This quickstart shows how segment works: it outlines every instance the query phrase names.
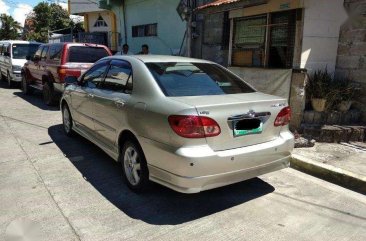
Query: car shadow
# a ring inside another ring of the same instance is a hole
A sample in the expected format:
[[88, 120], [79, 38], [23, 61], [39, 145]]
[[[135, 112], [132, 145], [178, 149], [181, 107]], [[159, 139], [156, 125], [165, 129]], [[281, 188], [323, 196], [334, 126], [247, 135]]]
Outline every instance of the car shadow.
[[77, 134], [72, 138], [66, 137], [63, 132], [62, 125], [56, 125], [49, 128], [48, 132], [53, 141], [90, 184], [108, 200], [119, 209], [132, 218], [141, 220], [147, 223], [157, 225], [172, 225], [181, 224], [213, 214], [247, 202], [275, 191], [274, 187], [259, 178], [251, 179], [243, 182], [212, 190], [206, 191], [196, 194], [184, 194], [176, 192], [157, 184], [151, 183], [147, 191], [141, 194], [136, 194], [129, 190], [122, 180], [122, 171], [120, 165], [92, 143]]
[[50, 111], [59, 111], [60, 109], [58, 105], [57, 104], [54, 106], [49, 106], [45, 104], [43, 100], [42, 93], [39, 91], [35, 91], [31, 94], [33, 95], [26, 95], [21, 91], [17, 91], [13, 93], [13, 95], [21, 98], [31, 104], [39, 108], [40, 109]]

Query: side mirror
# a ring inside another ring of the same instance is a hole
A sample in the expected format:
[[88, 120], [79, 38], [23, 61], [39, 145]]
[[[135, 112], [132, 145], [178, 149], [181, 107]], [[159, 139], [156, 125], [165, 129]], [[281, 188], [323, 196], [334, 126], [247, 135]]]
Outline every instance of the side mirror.
[[31, 60], [31, 56], [27, 55], [29, 56], [26, 56], [26, 59], [27, 61]]
[[9, 57], [10, 57], [10, 53], [8, 52], [4, 52], [4, 56]]
[[31, 60], [34, 62], [38, 62], [40, 60], [40, 56], [34, 56]]
[[66, 86], [68, 85], [77, 84], [78, 82], [78, 78], [74, 76], [67, 76], [64, 81]]

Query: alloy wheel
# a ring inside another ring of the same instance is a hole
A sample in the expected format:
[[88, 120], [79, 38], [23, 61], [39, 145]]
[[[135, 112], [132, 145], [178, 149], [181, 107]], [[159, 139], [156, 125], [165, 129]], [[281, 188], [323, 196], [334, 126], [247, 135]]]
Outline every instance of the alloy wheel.
[[126, 149], [126, 150], [124, 154], [124, 169], [126, 177], [129, 183], [134, 186], [138, 185], [141, 179], [141, 170], [140, 159], [139, 155], [137, 151], [134, 147], [130, 146]]
[[67, 107], [64, 107], [63, 110], [63, 123], [64, 129], [66, 133], [70, 133], [71, 129], [71, 123], [69, 109], [68, 111]]

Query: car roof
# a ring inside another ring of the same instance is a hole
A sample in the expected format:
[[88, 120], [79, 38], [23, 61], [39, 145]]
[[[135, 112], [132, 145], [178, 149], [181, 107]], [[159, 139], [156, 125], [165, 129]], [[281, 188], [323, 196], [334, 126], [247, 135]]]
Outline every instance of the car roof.
[[58, 45], [77, 46], [81, 46], [96, 47], [101, 47], [106, 48], [106, 46], [104, 45], [89, 43], [82, 43], [66, 42], [59, 42], [57, 43], [46, 43], [42, 44], [45, 46]]
[[27, 44], [41, 44], [43, 43], [33, 41], [29, 41], [17, 40], [1, 40], [0, 43], [5, 43], [18, 44], [22, 43]]
[[186, 62], [205, 63], [211, 63], [213, 62], [201, 59], [199, 59], [191, 58], [179, 56], [163, 55], [128, 55], [116, 56], [117, 55], [109, 57], [110, 58], [114, 58], [114, 59], [118, 58], [123, 59], [134, 58], [139, 60], [145, 63], [164, 62]]

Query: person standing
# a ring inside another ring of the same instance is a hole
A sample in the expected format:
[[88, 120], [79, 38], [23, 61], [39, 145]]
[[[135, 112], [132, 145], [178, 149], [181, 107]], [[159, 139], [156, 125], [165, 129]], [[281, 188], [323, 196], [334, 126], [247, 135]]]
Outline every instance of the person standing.
[[128, 44], [124, 44], [122, 48], [122, 51], [118, 51], [115, 55], [132, 55], [132, 54], [129, 50], [129, 46]]
[[150, 54], [149, 50], [149, 46], [147, 44], [143, 44], [141, 47], [141, 52], [137, 53], [139, 54], [144, 55], [149, 55]]

